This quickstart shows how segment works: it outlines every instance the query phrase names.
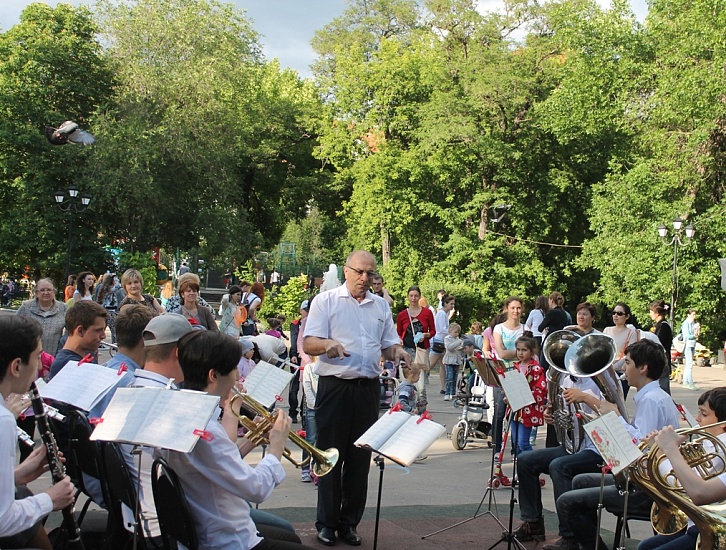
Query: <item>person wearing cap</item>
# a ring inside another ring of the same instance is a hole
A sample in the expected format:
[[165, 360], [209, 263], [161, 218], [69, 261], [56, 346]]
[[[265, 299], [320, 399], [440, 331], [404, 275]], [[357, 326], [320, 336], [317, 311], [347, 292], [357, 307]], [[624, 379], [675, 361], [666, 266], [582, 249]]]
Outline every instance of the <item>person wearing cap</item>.
[[307, 354], [319, 357], [314, 369], [319, 376], [316, 404], [316, 417], [319, 448], [337, 447], [341, 458], [329, 474], [319, 479], [316, 529], [319, 543], [330, 546], [336, 543], [336, 532], [347, 544], [359, 546], [362, 541], [356, 530], [365, 509], [372, 452], [355, 447], [354, 442], [378, 419], [380, 392], [380, 357], [408, 366], [411, 358], [401, 345], [387, 301], [369, 291], [372, 280], [377, 274], [375, 257], [367, 251], [359, 250], [349, 254], [344, 268], [345, 284], [317, 295], [311, 306], [304, 330], [303, 349]]
[[254, 353], [255, 351], [253, 342], [248, 339], [240, 339], [241, 354], [241, 358], [238, 364], [238, 369], [241, 380], [247, 377], [251, 371], [255, 368], [256, 364], [253, 359]]

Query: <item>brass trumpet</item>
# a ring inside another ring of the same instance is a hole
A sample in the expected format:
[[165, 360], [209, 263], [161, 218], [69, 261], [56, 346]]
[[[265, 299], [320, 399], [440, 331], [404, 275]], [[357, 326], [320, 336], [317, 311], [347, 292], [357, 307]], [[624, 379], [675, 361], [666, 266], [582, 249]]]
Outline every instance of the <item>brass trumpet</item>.
[[[233, 413], [247, 430], [245, 437], [255, 445], [268, 444], [269, 440], [265, 435], [275, 423], [275, 417], [261, 404], [252, 397], [233, 388], [234, 395], [230, 403]], [[324, 476], [334, 468], [339, 458], [339, 450], [332, 448], [323, 451], [310, 444], [303, 438], [293, 431], [289, 431], [288, 438], [296, 445], [309, 454], [304, 461], [298, 462], [292, 457], [292, 453], [286, 446], [283, 451], [283, 456], [297, 468], [301, 468], [310, 464], [311, 460], [314, 460], [313, 471], [318, 477]], [[261, 422], [256, 422], [245, 416], [236, 412], [233, 405], [236, 400], [240, 401], [241, 407], [252, 414], [261, 418]]]

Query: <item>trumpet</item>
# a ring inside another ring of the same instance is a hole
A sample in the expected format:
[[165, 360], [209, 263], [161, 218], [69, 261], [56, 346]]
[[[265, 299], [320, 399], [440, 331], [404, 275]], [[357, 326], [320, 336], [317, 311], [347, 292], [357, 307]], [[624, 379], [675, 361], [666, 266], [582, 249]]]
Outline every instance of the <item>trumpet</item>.
[[[231, 388], [234, 394], [230, 402], [233, 413], [247, 430], [245, 437], [255, 445], [268, 444], [269, 440], [265, 435], [275, 423], [275, 417], [263, 405], [247, 394], [241, 392], [235, 388]], [[303, 438], [293, 431], [289, 431], [288, 437], [292, 442], [308, 454], [305, 460], [298, 462], [292, 456], [292, 452], [286, 446], [283, 451], [283, 456], [297, 468], [302, 468], [309, 465], [314, 459], [313, 471], [319, 478], [327, 474], [335, 467], [339, 457], [339, 450], [332, 448], [323, 451], [310, 444]], [[261, 422], [256, 422], [245, 416], [236, 412], [233, 405], [236, 400], [240, 401], [241, 407], [252, 414], [261, 418]]]

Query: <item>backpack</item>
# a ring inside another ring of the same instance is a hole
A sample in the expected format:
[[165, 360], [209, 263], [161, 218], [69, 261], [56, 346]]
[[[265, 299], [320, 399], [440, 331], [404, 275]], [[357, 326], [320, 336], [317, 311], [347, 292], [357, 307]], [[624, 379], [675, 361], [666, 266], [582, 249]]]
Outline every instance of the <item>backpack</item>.
[[240, 304], [237, 308], [234, 314], [234, 318], [236, 322], [239, 326], [243, 325], [248, 319], [248, 306], [247, 299], [248, 293], [246, 293], [243, 298]]

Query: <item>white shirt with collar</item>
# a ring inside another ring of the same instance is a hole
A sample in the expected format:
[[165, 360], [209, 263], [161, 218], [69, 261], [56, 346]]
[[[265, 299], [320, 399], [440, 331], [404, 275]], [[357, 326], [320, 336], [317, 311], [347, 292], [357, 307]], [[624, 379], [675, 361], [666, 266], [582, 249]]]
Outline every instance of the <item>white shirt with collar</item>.
[[637, 393], [634, 398], [635, 407], [632, 421], [629, 425], [624, 418], [620, 417], [621, 421], [631, 437], [639, 441], [655, 430], [659, 430], [669, 425], [678, 428], [680, 416], [671, 396], [664, 392], [657, 381], [647, 382]]
[[345, 283], [334, 289], [317, 295], [311, 305], [305, 328], [304, 338], [316, 337], [335, 340], [341, 344], [351, 356], [342, 358], [330, 358], [324, 354], [319, 357], [314, 369], [319, 376], [334, 376], [342, 379], [375, 378], [380, 374], [380, 361], [382, 350], [401, 343], [395, 328], [389, 306], [384, 299], [368, 291], [361, 303], [351, 295]]
[[199, 539], [199, 546], [208, 550], [251, 549], [262, 541], [250, 516], [250, 506], [247, 501], [258, 503], [265, 501], [285, 478], [284, 469], [277, 458], [269, 453], [253, 468], [242, 459], [236, 444], [232, 442], [222, 426], [216, 419], [211, 419], [205, 428], [213, 437], [211, 441], [200, 439], [191, 454], [155, 449], [154, 457], [162, 456], [179, 477], [186, 497]]
[[[599, 388], [591, 377], [573, 377], [569, 375], [563, 375], [561, 385], [564, 389], [575, 388], [588, 394], [593, 396], [598, 399], [601, 399], [601, 393]], [[592, 441], [585, 430], [585, 437], [578, 452], [582, 452], [588, 450], [600, 455], [601, 453]], [[590, 407], [583, 403], [580, 403], [579, 406], [584, 413], [593, 414], [597, 414]]]
[[16, 534], [29, 528], [53, 510], [52, 500], [47, 493], [42, 493], [15, 501], [15, 468], [17, 437], [16, 422], [13, 414], [0, 403], [0, 536], [8, 536]]

